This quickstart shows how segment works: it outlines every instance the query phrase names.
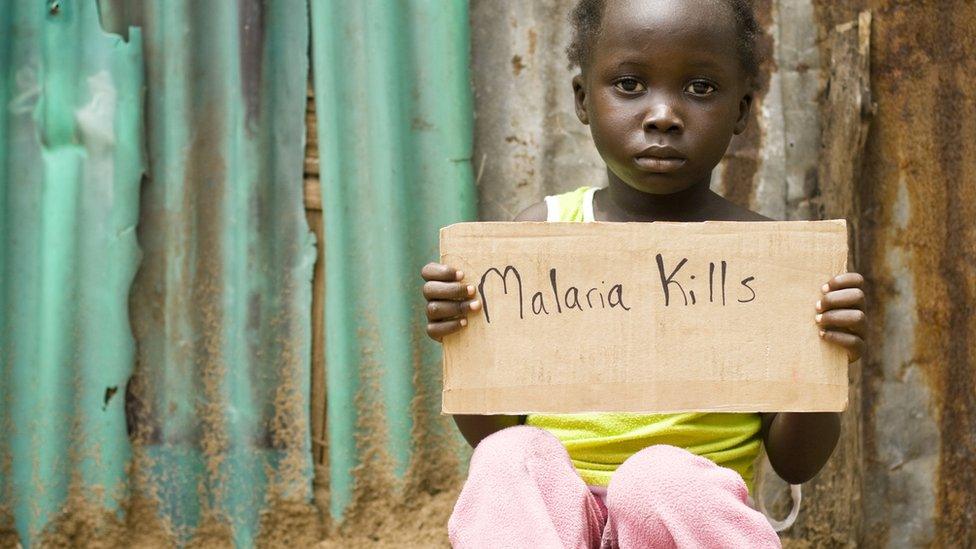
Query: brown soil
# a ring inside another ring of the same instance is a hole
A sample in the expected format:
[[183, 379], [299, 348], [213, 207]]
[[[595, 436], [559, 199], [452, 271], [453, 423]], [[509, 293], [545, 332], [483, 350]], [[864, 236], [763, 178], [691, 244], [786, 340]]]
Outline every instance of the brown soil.
[[16, 548], [19, 544], [19, 538], [14, 528], [12, 515], [5, 505], [0, 505], [0, 549]]
[[50, 548], [67, 548], [83, 546], [95, 549], [107, 549], [114, 545], [108, 541], [120, 539], [125, 527], [116, 515], [103, 509], [97, 502], [100, 496], [90, 497], [79, 490], [72, 489], [64, 506], [64, 510], [49, 523], [36, 543], [41, 547]]

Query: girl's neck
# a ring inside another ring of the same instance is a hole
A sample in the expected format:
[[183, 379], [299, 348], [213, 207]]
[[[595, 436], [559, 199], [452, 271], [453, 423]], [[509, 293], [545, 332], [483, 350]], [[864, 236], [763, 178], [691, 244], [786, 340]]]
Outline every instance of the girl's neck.
[[628, 185], [608, 170], [609, 183], [600, 202], [600, 208], [606, 216], [608, 221], [700, 221], [708, 218], [707, 212], [714, 203], [714, 196], [709, 187], [709, 181], [699, 182], [684, 190], [668, 194], [655, 194], [642, 192]]

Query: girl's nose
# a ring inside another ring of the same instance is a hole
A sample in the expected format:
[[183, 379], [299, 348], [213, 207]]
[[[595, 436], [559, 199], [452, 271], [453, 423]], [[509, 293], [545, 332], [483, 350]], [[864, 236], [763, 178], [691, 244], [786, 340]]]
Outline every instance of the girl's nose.
[[645, 132], [658, 131], [664, 133], [675, 133], [683, 131], [684, 127], [683, 121], [673, 108], [668, 103], [662, 102], [653, 106], [646, 115], [643, 122], [643, 128]]

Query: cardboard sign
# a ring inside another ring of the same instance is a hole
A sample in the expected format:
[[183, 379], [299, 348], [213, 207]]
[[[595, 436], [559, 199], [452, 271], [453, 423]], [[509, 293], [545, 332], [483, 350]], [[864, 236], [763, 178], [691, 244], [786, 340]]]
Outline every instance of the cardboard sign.
[[463, 270], [466, 283], [474, 285], [483, 308], [469, 315], [467, 328], [444, 338], [443, 413], [474, 414], [570, 413], [594, 411], [635, 412], [721, 411], [842, 411], [849, 395], [846, 351], [821, 339], [814, 318], [822, 284], [846, 270], [847, 241], [845, 220], [808, 222], [600, 223], [461, 223], [441, 229], [441, 262]]

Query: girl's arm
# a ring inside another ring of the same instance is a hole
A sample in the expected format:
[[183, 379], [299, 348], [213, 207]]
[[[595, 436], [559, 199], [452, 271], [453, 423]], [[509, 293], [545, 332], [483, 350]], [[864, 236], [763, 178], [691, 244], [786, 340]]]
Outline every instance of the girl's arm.
[[763, 413], [762, 422], [762, 434], [766, 453], [773, 468], [782, 479], [792, 484], [800, 484], [809, 480], [818, 473], [833, 452], [840, 435], [840, 414], [831, 412], [821, 413], [781, 413]]
[[517, 425], [524, 424], [526, 416], [492, 415], [466, 415], [454, 414], [453, 419], [459, 430], [470, 446], [474, 448], [479, 444], [481, 440], [494, 433], [500, 430]]
[[[767, 455], [773, 468], [781, 478], [793, 484], [806, 482], [819, 472], [835, 448], [840, 434], [840, 413], [763, 413], [762, 434]], [[867, 324], [865, 313], [865, 297], [862, 287], [865, 279], [858, 273], [848, 273], [836, 276], [824, 285], [822, 298], [815, 304], [816, 312], [815, 321], [820, 328], [820, 335], [825, 340], [841, 346], [847, 350], [849, 361], [854, 362], [860, 358], [865, 348], [864, 336]]]
[[[481, 440], [494, 433], [505, 428], [525, 423], [526, 416], [508, 415], [466, 415], [454, 414], [453, 418], [459, 430], [471, 447], [476, 447]], [[479, 311], [481, 306], [473, 299], [470, 305], [449, 311], [454, 314], [445, 323], [441, 317], [443, 309], [451, 309], [455, 305], [439, 301], [444, 298], [425, 290], [425, 297], [428, 301], [428, 317], [432, 322], [428, 327], [428, 335], [438, 341], [444, 336], [462, 329], [467, 324], [459, 321], [469, 311]], [[453, 281], [455, 270], [447, 266], [436, 264], [428, 264], [423, 274], [426, 281]], [[545, 202], [537, 202], [515, 217], [514, 221], [546, 221], [547, 211]], [[453, 292], [447, 300], [456, 295], [454, 299], [463, 300], [469, 298], [464, 294], [458, 277], [457, 288], [451, 287]]]

